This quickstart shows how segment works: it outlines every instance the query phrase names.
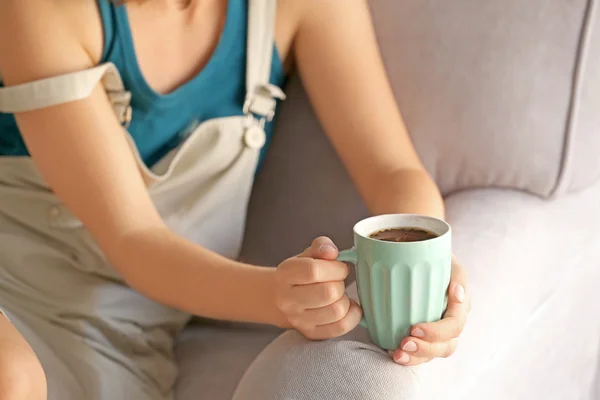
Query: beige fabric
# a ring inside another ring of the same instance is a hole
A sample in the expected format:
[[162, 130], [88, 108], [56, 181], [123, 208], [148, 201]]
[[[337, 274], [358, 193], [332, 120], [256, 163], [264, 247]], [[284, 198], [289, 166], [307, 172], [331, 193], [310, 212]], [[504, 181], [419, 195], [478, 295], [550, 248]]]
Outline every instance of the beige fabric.
[[[177, 370], [172, 353], [174, 336], [188, 320], [188, 315], [149, 300], [128, 287], [107, 261], [86, 230], [43, 181], [29, 157], [0, 157], [0, 304], [37, 353], [47, 374], [50, 400], [66, 400], [171, 399]], [[248, 46], [248, 98], [253, 99], [260, 93], [260, 108], [249, 107], [247, 115], [205, 121], [178, 147], [149, 169], [143, 163], [131, 138], [127, 135], [154, 202], [165, 222], [176, 232], [196, 243], [228, 257], [238, 257], [245, 221], [247, 204], [261, 147], [266, 143], [262, 120], [273, 114], [275, 103], [273, 97], [284, 98], [282, 91], [269, 84], [273, 39], [273, 28], [276, 0], [252, 0], [250, 4]], [[0, 89], [0, 111], [26, 111], [86, 98], [100, 80], [109, 94], [118, 118], [126, 116], [130, 98], [114, 65], [106, 64], [96, 68], [22, 85]]]
[[[40, 80], [33, 83], [27, 83], [3, 88], [0, 92], [0, 111], [8, 113], [14, 113], [34, 110], [83, 99], [89, 96], [97, 83], [111, 70], [109, 76], [114, 77], [119, 75], [113, 64], [105, 64], [82, 72], [78, 71], [55, 77]], [[106, 80], [107, 88], [114, 81], [111, 78]]]
[[246, 80], [247, 90], [244, 111], [264, 117], [268, 120], [272, 120], [277, 99], [285, 99], [285, 94], [278, 87], [268, 84], [270, 73], [271, 58], [273, 50], [274, 25], [263, 21], [274, 21], [276, 14], [276, 1], [261, 1], [251, 1], [251, 6], [249, 10], [248, 45], [248, 55], [255, 58], [254, 62], [249, 62], [246, 74]]
[[131, 116], [131, 111], [129, 104], [131, 97], [130, 93], [124, 90], [121, 78], [114, 64], [107, 63], [97, 67], [82, 71], [78, 71], [55, 77], [40, 80], [35, 82], [6, 87], [0, 90], [0, 112], [15, 113], [39, 109], [83, 99], [89, 96], [97, 83], [101, 81], [113, 105], [115, 112], [121, 123], [126, 124]]

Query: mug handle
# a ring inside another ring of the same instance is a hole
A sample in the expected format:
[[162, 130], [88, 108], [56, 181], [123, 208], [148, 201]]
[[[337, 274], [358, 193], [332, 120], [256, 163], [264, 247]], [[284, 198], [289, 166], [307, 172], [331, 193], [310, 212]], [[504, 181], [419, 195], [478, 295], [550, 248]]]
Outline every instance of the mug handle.
[[[339, 254], [336, 260], [339, 261], [351, 263], [356, 267], [357, 261], [357, 256], [356, 252], [354, 248], [353, 248], [345, 250], [339, 251]], [[363, 313], [363, 315], [359, 323], [359, 325], [363, 327], [368, 328]]]

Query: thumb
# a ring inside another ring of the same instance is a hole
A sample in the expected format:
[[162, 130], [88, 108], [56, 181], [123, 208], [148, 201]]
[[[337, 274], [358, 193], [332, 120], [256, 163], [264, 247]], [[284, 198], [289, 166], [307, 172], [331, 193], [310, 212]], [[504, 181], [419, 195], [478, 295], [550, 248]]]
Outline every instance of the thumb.
[[313, 244], [298, 256], [301, 257], [306, 257], [318, 259], [329, 260], [335, 260], [337, 257], [339, 252], [337, 248], [331, 239], [323, 236], [316, 239], [311, 243]]

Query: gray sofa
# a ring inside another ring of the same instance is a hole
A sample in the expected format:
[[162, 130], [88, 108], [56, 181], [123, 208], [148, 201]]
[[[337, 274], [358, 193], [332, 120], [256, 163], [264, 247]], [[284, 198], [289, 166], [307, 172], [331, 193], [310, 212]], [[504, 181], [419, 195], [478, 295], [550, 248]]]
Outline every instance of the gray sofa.
[[[447, 216], [454, 229], [454, 251], [468, 269], [473, 308], [456, 354], [448, 359], [434, 361], [414, 370], [418, 377], [420, 399], [501, 400], [600, 400], [600, 9], [597, 1], [492, 0], [371, 0], [373, 15], [384, 59], [402, 111], [418, 151], [446, 197]], [[317, 235], [330, 235], [340, 247], [351, 246], [351, 225], [368, 213], [314, 117], [298, 78], [291, 80], [270, 153], [256, 183], [250, 207], [243, 258], [254, 263], [274, 265], [303, 248]], [[225, 326], [189, 327], [177, 348], [183, 368], [177, 398], [227, 399], [250, 361], [277, 332], [249, 326], [243, 353]]]

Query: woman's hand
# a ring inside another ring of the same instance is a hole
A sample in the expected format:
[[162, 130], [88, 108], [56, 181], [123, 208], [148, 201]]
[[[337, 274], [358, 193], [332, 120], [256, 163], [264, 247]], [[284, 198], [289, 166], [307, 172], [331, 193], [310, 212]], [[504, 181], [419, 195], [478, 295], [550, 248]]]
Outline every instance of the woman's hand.
[[448, 357], [453, 354], [456, 348], [458, 339], [466, 322], [467, 315], [471, 307], [471, 302], [465, 290], [466, 284], [466, 272], [464, 268], [457, 260], [453, 258], [451, 282], [449, 286], [448, 305], [442, 320], [435, 322], [418, 324], [412, 327], [411, 336], [404, 339], [397, 350], [392, 355], [395, 362], [404, 365], [418, 365], [439, 357]]
[[290, 324], [307, 338], [313, 340], [327, 339], [340, 336], [354, 329], [358, 324], [362, 315], [362, 309], [346, 295], [344, 280], [349, 273], [346, 264], [335, 260], [338, 255], [338, 250], [331, 240], [325, 237], [321, 237], [314, 240], [311, 246], [301, 254], [286, 260], [278, 266], [276, 274], [276, 300], [278, 308], [283, 312]]

